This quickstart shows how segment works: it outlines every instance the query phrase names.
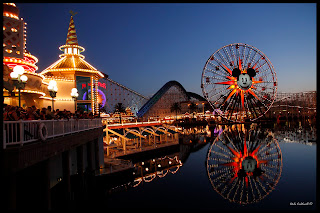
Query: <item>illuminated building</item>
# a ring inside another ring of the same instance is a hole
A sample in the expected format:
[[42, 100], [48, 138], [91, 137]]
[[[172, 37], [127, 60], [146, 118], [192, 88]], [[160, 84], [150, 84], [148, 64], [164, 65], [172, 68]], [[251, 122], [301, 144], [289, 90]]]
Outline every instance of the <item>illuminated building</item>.
[[13, 86], [10, 74], [15, 66], [19, 65], [23, 67], [25, 71], [24, 73], [28, 78], [27, 83], [22, 91], [21, 89], [22, 106], [30, 106], [35, 105], [39, 108], [41, 103], [38, 101], [40, 97], [45, 95], [47, 90], [46, 85], [42, 83], [44, 76], [35, 72], [39, 69], [36, 65], [38, 59], [29, 52], [26, 48], [26, 25], [28, 24], [23, 21], [23, 18], [19, 18], [19, 10], [14, 3], [3, 3], [3, 98], [4, 96], [3, 102], [7, 104], [13, 105], [17, 105], [18, 99], [18, 90]]
[[3, 79], [4, 83], [3, 92], [4, 98], [3, 102], [12, 105], [17, 105], [17, 94], [18, 90], [14, 87], [10, 74], [15, 66], [19, 65], [23, 67], [28, 78], [25, 88], [21, 91], [22, 107], [30, 106], [34, 105], [38, 108], [52, 106], [52, 98], [48, 90], [48, 85], [51, 80], [56, 80], [58, 91], [54, 100], [55, 108], [61, 110], [65, 109], [74, 112], [74, 106], [75, 102], [70, 95], [72, 88], [77, 88], [79, 92], [79, 98], [76, 102], [78, 108], [82, 108], [83, 110], [98, 113], [98, 100], [103, 100], [103, 94], [98, 95], [98, 86], [104, 86], [97, 81], [105, 76], [83, 59], [85, 58], [81, 53], [86, 50], [77, 44], [78, 42], [73, 17], [71, 15], [67, 37], [65, 45], [58, 47], [64, 53], [59, 55], [60, 59], [39, 73], [35, 72], [39, 69], [36, 65], [38, 59], [26, 50], [26, 24], [23, 19], [19, 19], [19, 10], [14, 3], [3, 3], [3, 70]]
[[[55, 109], [66, 109], [74, 112], [74, 102], [70, 95], [72, 88], [77, 88], [80, 96], [76, 102], [77, 106], [85, 111], [91, 111], [98, 114], [98, 80], [104, 76], [103, 74], [83, 59], [86, 58], [81, 53], [85, 51], [84, 47], [79, 46], [74, 23], [73, 16], [71, 16], [69, 26], [66, 42], [66, 44], [59, 47], [63, 54], [59, 55], [60, 59], [42, 71], [41, 74], [45, 76], [44, 82], [48, 82], [51, 80], [56, 80], [58, 89], [55, 100]], [[47, 99], [51, 101], [51, 98]]]

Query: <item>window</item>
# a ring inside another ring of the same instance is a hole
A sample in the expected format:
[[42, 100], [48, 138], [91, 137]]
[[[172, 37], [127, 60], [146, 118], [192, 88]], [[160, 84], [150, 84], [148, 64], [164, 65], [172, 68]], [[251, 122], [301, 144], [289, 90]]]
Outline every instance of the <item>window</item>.
[[76, 76], [76, 84], [79, 95], [78, 99], [81, 100], [91, 100], [91, 81], [90, 77], [78, 76]]

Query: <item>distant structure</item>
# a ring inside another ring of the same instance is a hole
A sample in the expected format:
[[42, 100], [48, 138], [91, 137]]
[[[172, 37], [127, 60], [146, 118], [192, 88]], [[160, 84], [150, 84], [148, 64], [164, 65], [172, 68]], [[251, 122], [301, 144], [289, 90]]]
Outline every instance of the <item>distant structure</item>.
[[307, 91], [303, 92], [294, 93], [282, 92], [278, 92], [277, 95], [276, 99], [272, 107], [271, 108], [269, 113], [273, 116], [290, 117], [299, 117], [297, 118], [306, 117], [312, 118], [316, 116], [317, 95], [317, 91]]
[[175, 103], [179, 103], [181, 106], [181, 112], [178, 113], [184, 113], [188, 111], [188, 105], [192, 102], [200, 107], [198, 108], [204, 107], [204, 104], [208, 102], [201, 96], [197, 94], [191, 92], [187, 92], [183, 86], [179, 82], [175, 81], [169, 81], [142, 106], [139, 110], [137, 114], [138, 117], [143, 119], [152, 118], [164, 118], [167, 116], [173, 116], [177, 113], [171, 110], [171, 106]]
[[99, 84], [101, 82], [102, 89], [100, 90], [104, 91], [104, 102], [102, 102], [102, 105], [108, 113], [113, 113], [115, 109], [116, 104], [118, 103], [122, 103], [124, 107], [129, 107], [132, 113], [135, 115], [141, 107], [145, 104], [148, 99], [148, 98], [137, 92], [107, 77], [106, 77], [99, 80]]

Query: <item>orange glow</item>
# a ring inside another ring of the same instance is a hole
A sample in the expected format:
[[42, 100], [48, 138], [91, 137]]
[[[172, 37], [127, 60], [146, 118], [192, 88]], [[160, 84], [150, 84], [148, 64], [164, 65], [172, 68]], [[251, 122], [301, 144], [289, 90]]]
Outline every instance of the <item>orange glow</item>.
[[243, 110], [244, 108], [244, 91], [242, 90], [240, 90], [241, 100]]
[[227, 71], [228, 71], [230, 75], [232, 75], [232, 71], [227, 67], [223, 64], [222, 64]]
[[247, 90], [247, 91], [259, 100], [260, 100], [254, 92], [250, 89]]
[[[259, 160], [256, 154], [259, 150], [261, 146], [260, 144], [256, 149], [255, 149], [251, 151], [248, 150], [247, 145], [246, 139], [244, 139], [244, 146], [243, 150], [239, 151], [237, 151], [227, 145], [227, 148], [231, 151], [234, 156], [234, 157], [230, 158], [234, 161], [232, 162], [220, 164], [222, 165], [225, 166], [233, 167], [233, 170], [234, 174], [230, 181], [231, 184], [235, 178], [238, 177], [238, 173], [242, 167], [242, 163], [245, 158], [249, 156], [253, 157], [256, 160], [257, 164], [257, 168], [260, 168], [261, 164], [267, 164], [268, 162], [268, 160]], [[247, 183], [248, 181], [248, 176], [252, 176], [253, 176], [253, 172], [246, 172], [246, 174], [247, 176], [245, 177], [246, 187], [248, 187]]]
[[225, 103], [231, 96], [232, 98], [232, 96], [237, 90], [238, 89], [233, 89], [233, 90], [228, 96], [224, 102]]
[[231, 85], [235, 85], [235, 82], [233, 81], [227, 81], [223, 82], [218, 82], [214, 84], [222, 84]]

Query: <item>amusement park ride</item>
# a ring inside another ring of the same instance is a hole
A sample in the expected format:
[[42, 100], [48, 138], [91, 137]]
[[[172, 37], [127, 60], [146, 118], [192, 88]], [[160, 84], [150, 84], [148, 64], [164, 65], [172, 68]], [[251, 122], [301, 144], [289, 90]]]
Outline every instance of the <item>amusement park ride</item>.
[[277, 88], [277, 80], [274, 68], [269, 59], [259, 50], [251, 45], [239, 43], [233, 43], [225, 46], [219, 49], [210, 56], [205, 65], [202, 74], [201, 86], [204, 96], [213, 108], [224, 118], [232, 122], [254, 121], [262, 117], [270, 108], [275, 100]]
[[[271, 131], [267, 131], [256, 128], [246, 128], [243, 126], [239, 128], [240, 123], [227, 127], [222, 131], [218, 135], [208, 150], [207, 161], [207, 173], [212, 186], [221, 196], [230, 201], [241, 204], [247, 204], [260, 201], [272, 191], [280, 179], [282, 168], [282, 157], [281, 150], [277, 141]], [[233, 43], [225, 46], [219, 49], [210, 56], [203, 69], [201, 86], [204, 96], [213, 108], [222, 117], [233, 123], [250, 122], [254, 121], [262, 117], [270, 108], [275, 101], [277, 88], [277, 80], [275, 70], [269, 59], [259, 50], [251, 45], [239, 43]]]

